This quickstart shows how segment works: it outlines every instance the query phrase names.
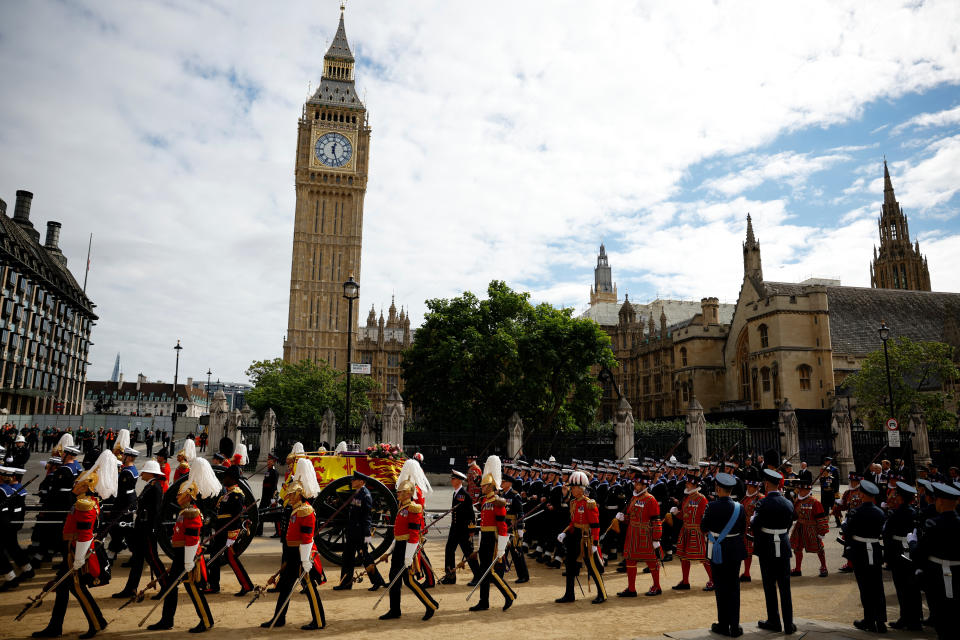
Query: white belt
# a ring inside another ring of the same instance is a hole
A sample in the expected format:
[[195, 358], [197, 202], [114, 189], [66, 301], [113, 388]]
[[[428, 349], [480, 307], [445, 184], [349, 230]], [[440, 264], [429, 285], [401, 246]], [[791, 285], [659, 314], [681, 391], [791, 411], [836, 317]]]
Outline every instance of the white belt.
[[135, 493], [135, 489], [131, 489], [126, 491], [127, 494]]
[[855, 541], [866, 544], [867, 555], [868, 557], [868, 564], [873, 565], [873, 544], [881, 541], [877, 538], [867, 538], [855, 535], [851, 537]]
[[928, 556], [928, 560], [941, 565], [942, 569], [945, 591], [945, 598], [953, 599], [952, 576], [951, 566], [960, 566], [960, 561], [948, 560], [932, 556]]
[[780, 535], [785, 534], [790, 530], [788, 529], [773, 529], [762, 527], [761, 531], [772, 536], [775, 550], [775, 557], [780, 557], [781, 543]]

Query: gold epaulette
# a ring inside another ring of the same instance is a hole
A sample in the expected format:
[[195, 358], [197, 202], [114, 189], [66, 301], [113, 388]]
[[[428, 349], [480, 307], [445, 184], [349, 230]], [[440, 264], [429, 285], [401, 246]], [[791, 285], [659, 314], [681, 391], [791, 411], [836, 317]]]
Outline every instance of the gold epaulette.
[[202, 516], [200, 510], [196, 506], [191, 504], [182, 510], [182, 514], [186, 517], [190, 518]]
[[417, 503], [411, 503], [406, 507], [409, 513], [419, 513], [423, 511], [423, 507]]
[[587, 505], [590, 506], [596, 506], [596, 501], [588, 498], [586, 501]]
[[182, 461], [178, 466], [178, 467], [185, 468], [189, 469], [189, 463], [186, 461]]
[[498, 496], [494, 499], [495, 504], [499, 506], [506, 506], [507, 502], [505, 498]]
[[96, 501], [92, 497], [86, 496], [82, 496], [76, 500], [75, 507], [77, 511], [88, 511], [96, 507]]
[[241, 495], [242, 497], [243, 493], [244, 492], [240, 489], [238, 485], [234, 485], [231, 489], [231, 492], [237, 493]]
[[314, 512], [313, 508], [310, 504], [306, 503], [301, 503], [294, 512], [297, 517], [304, 517], [308, 516]]

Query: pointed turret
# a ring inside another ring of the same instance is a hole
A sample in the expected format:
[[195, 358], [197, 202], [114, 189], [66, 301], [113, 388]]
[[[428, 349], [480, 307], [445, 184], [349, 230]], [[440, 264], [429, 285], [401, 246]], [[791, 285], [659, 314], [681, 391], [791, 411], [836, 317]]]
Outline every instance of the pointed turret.
[[353, 63], [355, 60], [349, 45], [345, 31], [344, 16], [345, 7], [341, 4], [341, 10], [338, 28], [334, 38], [328, 50], [325, 55], [325, 59], [349, 61]]
[[368, 327], [376, 327], [376, 315], [375, 306], [371, 303], [371, 308], [368, 315], [366, 325]]
[[616, 287], [613, 283], [611, 269], [605, 249], [605, 245], [601, 243], [595, 269], [595, 283], [590, 294], [590, 302], [591, 306], [601, 302], [616, 303], [617, 299]]
[[748, 212], [747, 217], [747, 226], [746, 239], [743, 246], [744, 274], [745, 278], [750, 278], [759, 283], [763, 280], [762, 268], [759, 241], [755, 238], [751, 216]]
[[883, 200], [878, 226], [880, 241], [879, 251], [875, 246], [871, 275], [871, 286], [875, 288], [887, 288], [930, 291], [930, 279], [925, 260], [921, 253], [918, 240], [911, 242], [908, 221], [906, 216], [896, 198], [887, 162], [884, 156], [883, 165], [884, 189]]
[[355, 59], [350, 48], [346, 35], [344, 19], [344, 9], [341, 5], [341, 12], [337, 31], [324, 57], [324, 62], [322, 78], [320, 84], [307, 103], [350, 110], [360, 110], [364, 108], [354, 86], [354, 73]]
[[896, 200], [892, 183], [885, 157], [883, 162], [884, 168], [884, 203], [887, 204], [896, 203]]

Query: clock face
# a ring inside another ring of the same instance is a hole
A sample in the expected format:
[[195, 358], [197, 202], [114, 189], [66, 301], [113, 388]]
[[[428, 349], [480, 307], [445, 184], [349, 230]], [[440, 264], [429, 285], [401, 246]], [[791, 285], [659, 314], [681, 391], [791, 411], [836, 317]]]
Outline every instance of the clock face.
[[351, 143], [346, 137], [341, 134], [333, 132], [328, 132], [318, 138], [315, 144], [315, 155], [318, 161], [327, 166], [332, 167], [342, 167], [350, 161], [353, 151]]

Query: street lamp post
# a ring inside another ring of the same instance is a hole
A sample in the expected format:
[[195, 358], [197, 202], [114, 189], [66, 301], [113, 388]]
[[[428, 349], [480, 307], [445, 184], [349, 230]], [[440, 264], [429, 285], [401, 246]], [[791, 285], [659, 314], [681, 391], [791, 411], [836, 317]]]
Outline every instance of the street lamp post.
[[183, 348], [180, 343], [179, 338], [174, 349], [176, 352], [176, 360], [172, 399], [173, 397], [173, 410], [171, 418], [171, 424], [172, 422], [170, 437], [172, 441], [175, 437], [175, 429], [177, 418], [177, 388], [180, 352]]
[[141, 383], [143, 376], [142, 372], [138, 373], [137, 386], [137, 416], [140, 417], [142, 416], [141, 409], [141, 397], [142, 399]]
[[351, 274], [346, 282], [343, 283], [343, 296], [348, 302], [348, 321], [347, 328], [348, 332], [346, 382], [346, 408], [345, 417], [347, 430], [350, 426], [351, 404], [351, 373], [352, 331], [352, 311], [353, 303], [359, 296], [359, 285], [354, 279]]
[[207, 402], [207, 410], [209, 415], [211, 402], [210, 399], [210, 383], [212, 372], [208, 366], [207, 374], [208, 378], [206, 390]]
[[894, 399], [893, 394], [887, 343], [889, 339], [890, 330], [882, 320], [878, 333], [883, 343], [888, 391], [889, 418], [895, 418], [894, 407]]

